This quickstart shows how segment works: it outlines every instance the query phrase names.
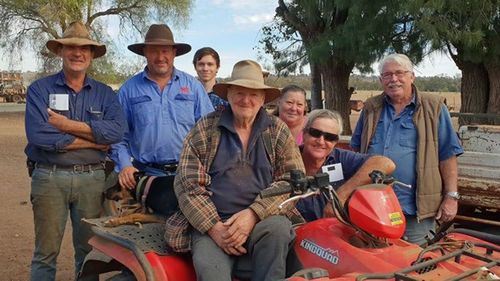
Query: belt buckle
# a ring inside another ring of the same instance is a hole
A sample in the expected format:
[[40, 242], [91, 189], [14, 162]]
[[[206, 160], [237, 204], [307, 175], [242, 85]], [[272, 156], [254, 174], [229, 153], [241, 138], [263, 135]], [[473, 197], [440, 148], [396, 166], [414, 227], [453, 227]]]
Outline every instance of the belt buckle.
[[178, 164], [172, 163], [168, 164], [165, 164], [164, 166], [164, 170], [170, 172], [174, 172], [177, 168]]
[[85, 165], [74, 165], [73, 168], [73, 172], [78, 173], [83, 173], [85, 169]]

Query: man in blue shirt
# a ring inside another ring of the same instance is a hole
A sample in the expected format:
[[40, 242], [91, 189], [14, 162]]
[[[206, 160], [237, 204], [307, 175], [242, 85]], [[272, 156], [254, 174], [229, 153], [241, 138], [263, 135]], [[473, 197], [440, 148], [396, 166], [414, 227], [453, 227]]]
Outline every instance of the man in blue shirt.
[[175, 68], [173, 64], [175, 57], [188, 53], [191, 49], [190, 45], [183, 43], [176, 43], [169, 27], [163, 24], [153, 24], [146, 34], [144, 43], [139, 43], [128, 46], [129, 50], [146, 58], [147, 64], [144, 71], [132, 77], [123, 84], [118, 93], [119, 99], [126, 117], [129, 129], [120, 143], [112, 146], [111, 158], [115, 163], [115, 171], [119, 173], [118, 179], [121, 186], [126, 188], [133, 189], [136, 183], [133, 174], [139, 170], [144, 171], [149, 175], [162, 176], [175, 174], [184, 138], [199, 118], [214, 110], [209, 98], [200, 82], [190, 75]]
[[[303, 143], [300, 147], [302, 159], [305, 167], [307, 176], [314, 176], [315, 174], [323, 172], [323, 168], [329, 171], [334, 171], [330, 178], [330, 183], [336, 190], [342, 203], [345, 203], [347, 199], [356, 187], [371, 183], [371, 179], [368, 175], [374, 170], [378, 170], [388, 175], [394, 171], [395, 167], [394, 163], [386, 157], [380, 156], [372, 156], [338, 148], [335, 147], [339, 140], [339, 136], [342, 132], [342, 119], [339, 113], [325, 109], [317, 109], [310, 112], [303, 130]], [[324, 217], [329, 217], [334, 216], [333, 209], [331, 205], [322, 194], [305, 198], [298, 201], [296, 207], [307, 221], [312, 221]]]
[[420, 93], [413, 84], [415, 77], [412, 63], [405, 55], [394, 54], [385, 58], [380, 65], [380, 78], [384, 91], [381, 95], [368, 99], [358, 122], [351, 141], [351, 146], [356, 150], [366, 153], [384, 155], [392, 159], [396, 164], [395, 178], [404, 183], [411, 184], [411, 188], [395, 185], [395, 191], [406, 216], [407, 222], [405, 236], [408, 241], [420, 244], [424, 242], [426, 234], [434, 227], [434, 219], [444, 222], [450, 221], [455, 217], [457, 210], [457, 203], [459, 196], [457, 190], [457, 157], [464, 152], [452, 125], [450, 116], [443, 99], [436, 95]]
[[[88, 77], [86, 73], [93, 59], [103, 56], [106, 51], [105, 46], [90, 39], [89, 33], [81, 22], [72, 22], [61, 39], [49, 40], [46, 45], [51, 52], [62, 58], [62, 72], [37, 80], [30, 85], [27, 91], [25, 125], [28, 142], [25, 152], [32, 166], [31, 199], [33, 207], [35, 231], [35, 248], [31, 268], [31, 280], [55, 280], [57, 258], [69, 213], [73, 230], [73, 242], [75, 253], [75, 271], [78, 272], [90, 247], [87, 242], [91, 235], [91, 229], [80, 221], [84, 218], [96, 218], [102, 213], [103, 193], [105, 186], [104, 162], [109, 145], [121, 140], [126, 129], [126, 125], [118, 99], [110, 87]], [[89, 276], [87, 280], [98, 280], [98, 276]]]

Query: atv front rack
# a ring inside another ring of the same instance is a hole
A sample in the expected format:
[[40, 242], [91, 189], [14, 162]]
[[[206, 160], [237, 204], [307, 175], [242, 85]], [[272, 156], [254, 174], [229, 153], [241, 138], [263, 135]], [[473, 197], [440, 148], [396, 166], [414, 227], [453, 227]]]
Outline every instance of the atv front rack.
[[[468, 242], [462, 248], [435, 258], [423, 261], [412, 266], [408, 267], [396, 272], [380, 274], [381, 273], [367, 274], [363, 274], [356, 277], [356, 281], [373, 280], [417, 281], [422, 281], [423, 279], [415, 275], [408, 275], [414, 272], [418, 274], [430, 273], [438, 268], [437, 264], [453, 259], [455, 263], [460, 264], [463, 257], [466, 256], [485, 263], [477, 267], [463, 272], [462, 273], [451, 278], [445, 279], [447, 281], [456, 281], [463, 280], [486, 269], [489, 270], [500, 265], [500, 260], [487, 257], [492, 256], [494, 252], [500, 252], [500, 248], [489, 244]], [[485, 255], [478, 254], [478, 248], [484, 249]], [[444, 280], [438, 276], [437, 274], [433, 280]], [[429, 280], [427, 277], [425, 280]]]

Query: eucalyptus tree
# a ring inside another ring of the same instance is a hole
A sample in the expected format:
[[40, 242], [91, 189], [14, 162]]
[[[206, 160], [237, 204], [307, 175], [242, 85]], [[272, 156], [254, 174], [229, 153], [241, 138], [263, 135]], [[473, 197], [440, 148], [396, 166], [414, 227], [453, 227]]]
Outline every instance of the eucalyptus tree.
[[50, 0], [0, 0], [0, 45], [4, 51], [4, 57], [15, 63], [22, 59], [27, 50], [31, 50], [36, 53], [43, 70], [48, 71], [54, 71], [59, 66], [45, 48], [45, 43], [48, 39], [59, 38], [70, 22], [78, 20], [83, 22], [92, 33], [93, 38], [106, 44], [110, 52], [102, 59], [96, 60], [93, 69], [96, 74], [103, 75], [115, 70], [115, 66], [119, 60], [120, 55], [117, 51], [117, 46], [113, 44], [109, 30], [111, 22], [117, 22], [118, 34], [130, 40], [136, 40], [142, 37], [149, 24], [160, 21], [164, 23], [167, 19], [170, 24], [181, 26], [187, 23], [192, 6], [192, 0], [60, 0], [56, 1]]
[[[385, 0], [374, 1], [370, 0], [295, 0], [289, 1], [279, 0], [274, 21], [263, 33], [264, 37], [262, 41], [265, 50], [273, 55], [274, 59], [285, 63], [296, 62], [303, 64], [303, 60], [307, 60], [320, 75], [323, 86], [326, 109], [334, 109], [340, 112], [344, 120], [349, 120], [350, 106], [349, 77], [355, 67], [362, 72], [370, 72], [372, 64], [379, 59], [389, 50], [408, 53], [418, 61], [422, 58], [423, 53], [420, 41], [420, 34], [413, 29], [412, 19], [403, 12], [403, 1]], [[303, 54], [292, 51], [301, 49], [296, 47], [291, 51], [286, 47], [279, 49], [274, 46], [282, 46], [287, 40], [295, 45], [303, 44]], [[351, 133], [350, 122], [344, 122], [344, 130], [347, 134]]]
[[[416, 28], [420, 29], [429, 40], [433, 49], [446, 50], [462, 72], [461, 89], [461, 113], [500, 113], [500, 0], [470, 0], [466, 1], [438, 0], [427, 1], [419, 0], [407, 2], [409, 13], [414, 15]], [[460, 122], [486, 122], [482, 120], [462, 118]]]

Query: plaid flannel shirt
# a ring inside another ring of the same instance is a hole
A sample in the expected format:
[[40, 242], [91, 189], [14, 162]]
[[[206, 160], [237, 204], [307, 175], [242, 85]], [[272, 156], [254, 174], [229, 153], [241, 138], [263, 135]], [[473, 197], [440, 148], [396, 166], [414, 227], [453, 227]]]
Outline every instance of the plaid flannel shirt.
[[[203, 234], [221, 220], [211, 199], [211, 192], [205, 188], [212, 182], [208, 172], [217, 152], [221, 134], [218, 124], [222, 112], [218, 111], [207, 115], [198, 122], [185, 139], [174, 184], [174, 188], [179, 202], [180, 210], [167, 219], [165, 238], [168, 246], [177, 252], [188, 252], [191, 248], [190, 229], [194, 228]], [[289, 171], [294, 169], [305, 170], [299, 150], [294, 139], [285, 123], [275, 116], [268, 115], [272, 122], [268, 128], [262, 132], [267, 154], [270, 160], [273, 171], [273, 182], [269, 188], [279, 185], [286, 184], [283, 180], [289, 177]], [[272, 215], [285, 214], [293, 221], [304, 221], [294, 206], [287, 206], [287, 210], [279, 210], [278, 205], [290, 196], [286, 195], [278, 196], [263, 199], [257, 196], [254, 202], [249, 206], [257, 215], [262, 220]]]

